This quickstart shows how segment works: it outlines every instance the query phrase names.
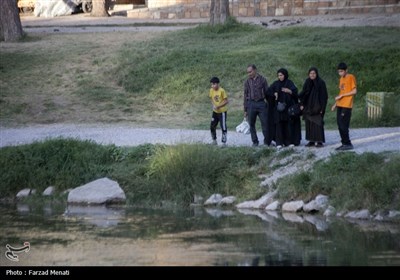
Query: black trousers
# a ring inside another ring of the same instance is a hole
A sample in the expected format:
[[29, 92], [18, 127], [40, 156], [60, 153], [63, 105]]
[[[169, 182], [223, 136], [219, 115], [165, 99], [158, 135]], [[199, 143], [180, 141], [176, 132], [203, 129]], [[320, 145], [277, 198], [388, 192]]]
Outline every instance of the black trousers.
[[351, 119], [352, 109], [350, 108], [337, 107], [337, 123], [341, 139], [342, 146], [343, 145], [351, 145], [349, 134], [350, 121]]
[[264, 144], [270, 145], [269, 144], [271, 143], [267, 143], [267, 142], [270, 137], [268, 137], [268, 123], [267, 104], [262, 100], [260, 101], [249, 101], [248, 106], [248, 119], [250, 127], [251, 138], [253, 143], [258, 144], [259, 142], [257, 135], [256, 128], [256, 120], [257, 116], [259, 117], [261, 124], [262, 131], [264, 138]]
[[276, 124], [276, 145], [279, 146], [287, 146], [291, 144], [290, 138], [289, 127], [288, 121], [281, 121]]
[[213, 140], [216, 140], [217, 138], [216, 133], [216, 129], [218, 125], [219, 122], [221, 127], [222, 133], [222, 137], [221, 139], [222, 143], [226, 143], [227, 139], [227, 127], [226, 122], [227, 116], [227, 112], [219, 113], [217, 113], [213, 111], [212, 116], [212, 118], [210, 126], [211, 135]]

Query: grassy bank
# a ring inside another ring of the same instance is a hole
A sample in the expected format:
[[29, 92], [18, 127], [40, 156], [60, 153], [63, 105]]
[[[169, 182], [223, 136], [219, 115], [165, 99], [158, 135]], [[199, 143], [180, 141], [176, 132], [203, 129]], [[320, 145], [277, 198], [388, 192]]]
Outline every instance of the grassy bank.
[[[254, 149], [247, 147], [233, 147], [221, 148], [205, 145], [188, 145], [184, 144], [175, 146], [147, 145], [131, 148], [121, 148], [114, 146], [101, 146], [88, 141], [66, 140], [61, 139], [15, 147], [0, 148], [0, 198], [12, 197], [23, 188], [34, 188], [40, 193], [49, 185], [54, 185], [59, 193], [66, 189], [76, 187], [105, 176], [117, 181], [127, 194], [128, 203], [147, 206], [188, 205], [193, 201], [194, 194], [207, 197], [214, 193], [237, 196], [240, 201], [259, 198], [267, 190], [259, 186], [260, 182], [258, 175], [271, 173], [270, 164], [275, 157], [284, 157], [292, 155], [290, 151], [277, 154], [271, 149]], [[299, 199], [308, 200], [318, 194], [330, 195], [333, 205], [340, 209], [400, 209], [400, 190], [399, 186], [400, 154], [396, 153], [386, 154], [369, 154], [357, 155], [353, 153], [337, 154], [326, 162], [318, 162], [310, 173], [302, 173], [284, 178], [277, 182], [280, 198], [284, 200]]]
[[[208, 98], [209, 78], [214, 75], [219, 76], [223, 87], [228, 91], [230, 101], [228, 125], [232, 128], [242, 120], [242, 84], [246, 77], [245, 69], [248, 63], [255, 63], [263, 75], [271, 82], [276, 79], [276, 70], [281, 67], [287, 68], [293, 81], [300, 89], [310, 66], [318, 66], [321, 76], [327, 83], [331, 105], [337, 92], [338, 78], [335, 67], [339, 61], [346, 61], [358, 80], [359, 93], [356, 98], [351, 127], [400, 125], [400, 110], [394, 110], [378, 122], [370, 123], [366, 117], [365, 93], [371, 91], [387, 91], [400, 92], [400, 63], [399, 28], [377, 27], [352, 27], [330, 28], [293, 27], [276, 30], [268, 30], [262, 27], [232, 22], [228, 25], [213, 29], [203, 25], [189, 30], [167, 32], [133, 33], [125, 32], [74, 34], [31, 34], [21, 43], [0, 43], [0, 80], [1, 84], [0, 99], [0, 125], [64, 122], [132, 122], [143, 126], [201, 128], [208, 128], [211, 109]], [[326, 118], [327, 128], [335, 128], [335, 113], [327, 113]]]
[[400, 174], [398, 171], [400, 167], [400, 154], [382, 153], [378, 154], [372, 153], [367, 153], [360, 155], [356, 155], [353, 153], [341, 153], [332, 157], [326, 162], [317, 162], [311, 172], [304, 172], [283, 178], [279, 183], [279, 197], [284, 200], [288, 200], [300, 198], [307, 201], [319, 194], [329, 194], [332, 203], [342, 209], [368, 209], [372, 211], [385, 208], [400, 209]]

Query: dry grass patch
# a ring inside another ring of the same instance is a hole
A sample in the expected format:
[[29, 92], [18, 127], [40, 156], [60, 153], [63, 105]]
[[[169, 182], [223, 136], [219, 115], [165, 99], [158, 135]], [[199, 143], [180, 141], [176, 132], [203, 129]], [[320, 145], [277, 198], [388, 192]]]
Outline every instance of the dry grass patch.
[[0, 103], [2, 109], [0, 113], [0, 124], [5, 125], [64, 122], [89, 122], [136, 121], [143, 112], [142, 108], [135, 108], [136, 103], [140, 105], [133, 96], [117, 84], [110, 70], [118, 63], [116, 56], [119, 50], [123, 49], [126, 43], [137, 41], [142, 42], [161, 35], [158, 33], [138, 33], [114, 32], [112, 33], [56, 34], [30, 34], [24, 42], [14, 43], [0, 43], [0, 52], [2, 59], [0, 77], [1, 84]]

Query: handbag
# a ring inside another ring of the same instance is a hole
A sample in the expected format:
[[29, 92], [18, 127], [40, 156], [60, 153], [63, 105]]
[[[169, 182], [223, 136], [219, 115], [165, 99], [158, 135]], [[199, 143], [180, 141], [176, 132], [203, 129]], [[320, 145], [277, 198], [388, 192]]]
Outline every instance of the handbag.
[[249, 134], [250, 132], [250, 126], [245, 117], [244, 119], [236, 128], [236, 132], [245, 134]]
[[288, 115], [291, 117], [297, 117], [301, 115], [302, 113], [300, 106], [300, 105], [301, 104], [297, 103], [293, 105], [288, 108]]
[[286, 108], [286, 103], [282, 102], [278, 102], [277, 107], [277, 111], [279, 112], [283, 112]]

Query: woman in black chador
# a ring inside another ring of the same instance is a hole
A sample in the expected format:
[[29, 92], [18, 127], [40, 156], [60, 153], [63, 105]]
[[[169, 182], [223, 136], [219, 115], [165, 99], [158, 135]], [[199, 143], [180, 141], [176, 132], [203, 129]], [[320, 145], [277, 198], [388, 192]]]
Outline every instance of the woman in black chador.
[[[273, 83], [269, 89], [269, 96], [273, 96], [275, 98], [274, 115], [274, 120], [276, 127], [276, 144], [278, 149], [284, 146], [289, 146], [293, 145], [298, 146], [301, 140], [301, 128], [300, 117], [289, 117], [288, 112], [288, 108], [299, 101], [298, 96], [298, 89], [292, 81], [288, 79], [289, 75], [287, 69], [282, 68], [277, 71], [278, 79]], [[278, 110], [278, 103], [285, 103], [286, 105], [284, 111]]]
[[327, 104], [328, 99], [328, 95], [326, 85], [324, 81], [319, 77], [317, 68], [311, 67], [308, 72], [308, 77], [305, 81], [301, 92], [299, 95], [302, 105], [303, 119], [305, 120], [306, 134], [306, 140], [310, 141], [305, 145], [308, 147], [323, 147], [323, 143], [325, 142], [324, 125], [324, 116]]

